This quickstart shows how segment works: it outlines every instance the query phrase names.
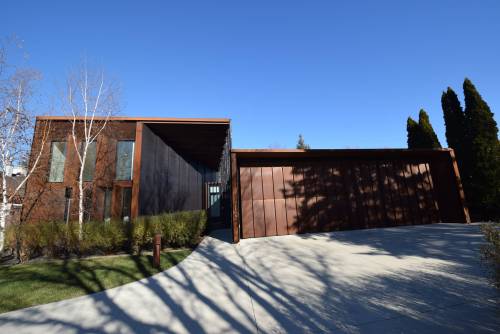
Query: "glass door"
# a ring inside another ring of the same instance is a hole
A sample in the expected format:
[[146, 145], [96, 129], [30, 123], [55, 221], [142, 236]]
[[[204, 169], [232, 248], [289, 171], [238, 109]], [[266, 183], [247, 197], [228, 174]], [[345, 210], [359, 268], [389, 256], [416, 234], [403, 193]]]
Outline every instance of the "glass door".
[[219, 184], [208, 184], [208, 209], [210, 218], [219, 218], [220, 216], [220, 203], [221, 199], [220, 188], [221, 188]]

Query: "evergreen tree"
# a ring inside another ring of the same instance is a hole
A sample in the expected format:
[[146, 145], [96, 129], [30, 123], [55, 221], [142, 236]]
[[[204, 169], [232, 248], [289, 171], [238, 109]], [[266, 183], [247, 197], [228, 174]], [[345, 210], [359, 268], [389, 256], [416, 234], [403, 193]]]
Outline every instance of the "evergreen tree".
[[410, 117], [408, 117], [407, 122], [407, 138], [408, 148], [411, 149], [420, 148], [419, 145], [419, 139], [420, 135], [419, 133], [420, 131], [418, 123]]
[[425, 110], [421, 109], [419, 113], [419, 125], [422, 136], [421, 140], [423, 148], [441, 148], [441, 145], [437, 136], [430, 122], [429, 117]]
[[299, 138], [296, 147], [298, 149], [310, 149], [310, 146], [306, 144], [302, 135], [303, 134], [299, 134]]
[[498, 137], [498, 129], [497, 124], [489, 107], [470, 80], [466, 78], [463, 84], [465, 103], [465, 141], [466, 147], [463, 159], [470, 162], [470, 179], [466, 183], [466, 192], [469, 204], [473, 214], [478, 218], [498, 218], [500, 215], [500, 143]]
[[434, 131], [427, 114], [422, 108], [419, 114], [419, 122], [414, 121], [410, 116], [407, 121], [408, 144], [408, 148], [413, 149], [426, 149], [441, 148], [438, 138]]
[[456, 158], [462, 178], [465, 178], [468, 174], [467, 161], [464, 159], [465, 151], [466, 132], [465, 127], [465, 116], [459, 100], [455, 92], [449, 87], [448, 87], [447, 91], [442, 93], [441, 102], [445, 124], [446, 132], [446, 136], [448, 147], [454, 149]]

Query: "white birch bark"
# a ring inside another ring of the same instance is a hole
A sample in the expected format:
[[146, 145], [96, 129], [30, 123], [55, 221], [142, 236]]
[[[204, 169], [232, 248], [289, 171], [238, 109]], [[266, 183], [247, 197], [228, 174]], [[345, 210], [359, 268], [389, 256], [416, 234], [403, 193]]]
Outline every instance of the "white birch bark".
[[[6, 47], [2, 45], [0, 50], [0, 168], [2, 175], [1, 189], [2, 199], [0, 206], [0, 251], [4, 249], [6, 220], [9, 214], [8, 210], [13, 200], [24, 186], [37, 167], [51, 126], [42, 127], [42, 133], [41, 144], [38, 152], [30, 152], [33, 129], [34, 117], [28, 106], [32, 95], [33, 83], [39, 78], [39, 74], [35, 71], [24, 68], [19, 68], [7, 63]], [[16, 187], [9, 194], [7, 169], [16, 164], [31, 168]], [[32, 159], [30, 167], [26, 165], [28, 156]]]
[[79, 161], [78, 188], [78, 228], [80, 241], [83, 236], [83, 227], [85, 212], [85, 193], [86, 187], [84, 177], [85, 168], [89, 146], [96, 141], [99, 136], [106, 128], [109, 118], [117, 112], [116, 88], [110, 83], [106, 82], [103, 72], [89, 72], [85, 64], [81, 68], [75, 75], [69, 77], [67, 87], [67, 98], [70, 120], [72, 127], [72, 141]]

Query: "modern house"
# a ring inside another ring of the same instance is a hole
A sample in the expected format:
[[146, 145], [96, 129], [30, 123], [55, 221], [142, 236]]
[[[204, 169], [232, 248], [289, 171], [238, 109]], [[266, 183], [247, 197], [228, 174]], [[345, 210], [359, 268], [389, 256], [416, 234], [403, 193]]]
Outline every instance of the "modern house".
[[[387, 149], [375, 150], [240, 150], [231, 148], [230, 119], [216, 119], [138, 118], [116, 117], [110, 119], [105, 129], [90, 148], [85, 170], [85, 219], [104, 220], [111, 218], [128, 219], [139, 216], [182, 210], [207, 210], [210, 228], [232, 226], [234, 242], [246, 238], [323, 231], [444, 222], [458, 222], [465, 223], [470, 221], [454, 156], [451, 149], [427, 150]], [[37, 117], [37, 129], [41, 122], [51, 122], [50, 142], [45, 145], [39, 167], [27, 184], [23, 213], [28, 221], [75, 219], [77, 212], [75, 200], [79, 164], [71, 135], [71, 119], [63, 117]], [[41, 143], [41, 135], [36, 128], [32, 152], [39, 150]]]
[[[85, 190], [85, 218], [96, 220], [115, 218], [128, 219], [142, 215], [150, 215], [170, 211], [207, 209], [211, 227], [215, 227], [226, 221], [222, 213], [227, 212], [229, 176], [230, 125], [229, 119], [194, 119], [113, 117], [109, 120], [104, 130], [89, 148], [84, 172]], [[38, 117], [32, 148], [32, 152], [39, 152], [42, 143], [41, 122], [51, 122], [48, 142], [44, 145], [42, 158], [36, 172], [27, 182], [27, 194], [22, 213], [28, 221], [77, 219], [77, 202], [79, 162], [76, 149], [71, 135], [72, 119], [65, 117]], [[84, 126], [82, 121], [76, 126]]]

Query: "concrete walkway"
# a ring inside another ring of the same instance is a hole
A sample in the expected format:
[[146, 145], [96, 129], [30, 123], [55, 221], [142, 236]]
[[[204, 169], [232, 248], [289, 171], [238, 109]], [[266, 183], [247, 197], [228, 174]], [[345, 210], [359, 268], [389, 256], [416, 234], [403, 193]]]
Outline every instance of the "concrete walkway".
[[457, 333], [495, 333], [500, 327], [499, 294], [488, 284], [478, 256], [482, 240], [478, 225], [437, 224], [433, 225], [315, 234], [243, 240], [236, 246], [224, 241], [227, 230], [206, 238], [192, 254], [177, 266], [155, 276], [96, 294], [7, 313], [0, 315], [0, 333], [99, 333], [103, 332], [140, 333], [259, 333], [320, 333], [324, 332], [381, 333]]

